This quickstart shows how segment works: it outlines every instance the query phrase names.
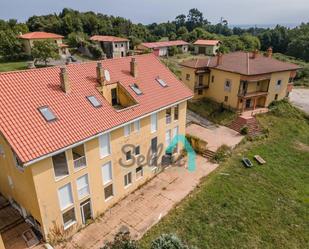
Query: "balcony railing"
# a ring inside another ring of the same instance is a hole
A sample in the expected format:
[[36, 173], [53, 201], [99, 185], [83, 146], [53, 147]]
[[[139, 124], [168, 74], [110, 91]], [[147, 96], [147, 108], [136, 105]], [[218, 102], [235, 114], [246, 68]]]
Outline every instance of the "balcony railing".
[[240, 92], [238, 95], [238, 96], [243, 97], [251, 97], [260, 96], [267, 95], [268, 93], [268, 91], [261, 91], [249, 92], [243, 91], [245, 92]]
[[73, 161], [74, 163], [74, 168], [77, 169], [84, 167], [86, 167], [86, 157], [84, 156], [82, 156], [78, 158]]
[[195, 85], [195, 88], [196, 90], [209, 88], [209, 86], [205, 84], [197, 84], [199, 85]]

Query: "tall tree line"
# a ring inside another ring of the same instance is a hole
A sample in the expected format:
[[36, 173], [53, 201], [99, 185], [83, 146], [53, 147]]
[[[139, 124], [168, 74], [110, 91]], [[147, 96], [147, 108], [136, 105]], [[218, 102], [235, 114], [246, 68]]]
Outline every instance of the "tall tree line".
[[19, 33], [25, 33], [29, 31], [43, 31], [61, 34], [68, 38], [70, 45], [75, 46], [77, 41], [84, 40], [89, 36], [96, 34], [121, 36], [129, 38], [133, 46], [145, 41], [150, 42], [152, 41], [181, 39], [189, 42], [193, 42], [197, 39], [220, 39], [223, 43], [222, 52], [259, 49], [265, 50], [269, 47], [273, 47], [274, 52], [284, 53], [299, 58], [309, 61], [309, 23], [303, 24], [293, 29], [290, 29], [279, 25], [273, 29], [251, 28], [247, 29], [235, 28], [229, 28], [227, 20], [223, 20], [216, 24], [211, 24], [198, 9], [193, 9], [189, 10], [188, 14], [180, 14], [172, 21], [161, 23], [154, 23], [149, 25], [135, 24], [129, 20], [121, 17], [110, 16], [99, 13], [89, 12], [81, 12], [74, 10], [65, 8], [58, 14], [53, 14], [38, 16], [32, 16], [24, 23], [19, 23], [13, 19], [8, 21], [0, 20], [0, 55], [13, 57], [19, 55], [22, 48], [20, 43], [16, 37]]

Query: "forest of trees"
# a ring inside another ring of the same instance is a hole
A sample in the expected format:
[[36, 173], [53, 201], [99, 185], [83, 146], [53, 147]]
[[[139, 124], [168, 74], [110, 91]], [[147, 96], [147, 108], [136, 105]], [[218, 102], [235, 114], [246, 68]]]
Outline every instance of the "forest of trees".
[[117, 17], [91, 12], [80, 12], [75, 10], [64, 8], [60, 14], [52, 14], [41, 16], [32, 16], [24, 23], [19, 23], [13, 19], [6, 21], [0, 19], [0, 56], [11, 58], [17, 57], [21, 54], [22, 48], [20, 41], [15, 37], [20, 33], [25, 33], [29, 31], [42, 31], [51, 32], [64, 35], [68, 39], [69, 45], [76, 46], [79, 41], [86, 40], [88, 36], [96, 34], [112, 35], [126, 37], [130, 39], [132, 47], [142, 42], [147, 41], [170, 40], [181, 39], [189, 42], [193, 42], [197, 39], [220, 39], [223, 43], [222, 52], [227, 52], [241, 50], [247, 50], [260, 49], [265, 51], [268, 47], [272, 47], [275, 52], [279, 52], [305, 60], [309, 62], [309, 23], [303, 24], [293, 29], [290, 29], [279, 25], [273, 29], [252, 28], [246, 29], [236, 28], [230, 29], [226, 20], [216, 24], [211, 24], [198, 9], [191, 9], [187, 15], [183, 14], [177, 16], [174, 20], [163, 23], [154, 23], [149, 25], [135, 24], [129, 20], [121, 17]]

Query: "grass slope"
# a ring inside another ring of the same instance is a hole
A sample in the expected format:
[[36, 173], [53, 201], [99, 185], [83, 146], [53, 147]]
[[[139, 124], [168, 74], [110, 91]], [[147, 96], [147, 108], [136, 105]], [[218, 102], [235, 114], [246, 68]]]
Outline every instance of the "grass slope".
[[0, 62], [0, 72], [5, 72], [9, 71], [22, 70], [27, 68], [27, 62], [21, 61], [23, 62]]
[[[139, 243], [142, 248], [148, 248], [150, 241], [163, 233], [177, 233], [187, 244], [201, 248], [309, 248], [309, 226], [308, 222], [309, 212], [309, 155], [308, 151], [309, 145], [309, 118], [286, 102], [279, 102], [275, 107], [273, 112], [259, 117], [260, 121], [265, 128], [269, 130], [269, 138], [262, 140], [240, 144], [230, 159], [220, 166], [218, 170], [205, 179], [195, 191], [146, 234]], [[256, 154], [261, 155], [268, 163], [263, 166], [257, 166], [256, 162], [253, 169], [245, 169], [240, 161], [243, 154], [251, 158]], [[295, 144], [302, 144], [301, 148]]]

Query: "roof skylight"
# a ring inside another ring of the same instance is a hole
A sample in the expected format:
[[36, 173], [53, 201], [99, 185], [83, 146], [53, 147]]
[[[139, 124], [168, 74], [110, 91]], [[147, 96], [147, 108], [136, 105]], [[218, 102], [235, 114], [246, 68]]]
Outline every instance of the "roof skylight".
[[47, 122], [49, 122], [53, 121], [57, 119], [56, 117], [48, 106], [43, 106], [45, 107], [40, 107], [39, 110], [40, 112]]
[[87, 96], [87, 98], [92, 105], [96, 108], [103, 106], [102, 105], [97, 99], [95, 96]]
[[134, 83], [134, 84], [130, 86], [133, 91], [138, 95], [141, 95], [142, 93], [142, 92], [139, 88], [137, 84]]
[[156, 80], [162, 87], [167, 87], [168, 86], [166, 82], [162, 79], [159, 77], [157, 77]]

